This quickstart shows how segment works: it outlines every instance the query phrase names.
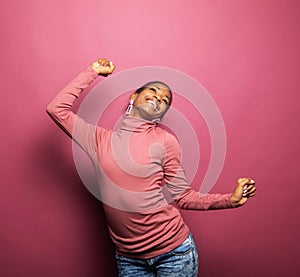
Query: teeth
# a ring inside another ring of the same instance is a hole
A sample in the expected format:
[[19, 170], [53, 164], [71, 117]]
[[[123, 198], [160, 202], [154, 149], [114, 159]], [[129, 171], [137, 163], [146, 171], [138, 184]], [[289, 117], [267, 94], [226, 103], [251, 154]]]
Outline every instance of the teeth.
[[153, 100], [148, 100], [147, 102], [151, 104], [152, 106], [153, 104], [153, 106], [157, 111], [158, 108], [156, 104]]

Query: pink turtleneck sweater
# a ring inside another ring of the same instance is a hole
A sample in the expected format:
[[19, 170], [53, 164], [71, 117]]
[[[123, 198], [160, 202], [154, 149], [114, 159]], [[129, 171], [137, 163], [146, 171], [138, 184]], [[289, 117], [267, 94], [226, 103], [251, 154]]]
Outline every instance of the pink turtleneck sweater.
[[[58, 94], [47, 107], [47, 112], [56, 123], [70, 136], [74, 139], [89, 156], [95, 169], [102, 201], [104, 206], [110, 235], [115, 245], [117, 253], [126, 256], [136, 258], [150, 258], [168, 252], [180, 245], [187, 237], [189, 229], [182, 219], [178, 208], [201, 210], [233, 208], [230, 199], [231, 194], [201, 194], [191, 189], [186, 179], [184, 171], [181, 165], [181, 150], [177, 140], [173, 135], [162, 129], [155, 123], [129, 116], [124, 117], [121, 127], [115, 131], [109, 130], [89, 124], [71, 111], [72, 106], [74, 101], [80, 94], [97, 77], [97, 73], [89, 67], [81, 73]], [[166, 187], [176, 205], [165, 196]]]

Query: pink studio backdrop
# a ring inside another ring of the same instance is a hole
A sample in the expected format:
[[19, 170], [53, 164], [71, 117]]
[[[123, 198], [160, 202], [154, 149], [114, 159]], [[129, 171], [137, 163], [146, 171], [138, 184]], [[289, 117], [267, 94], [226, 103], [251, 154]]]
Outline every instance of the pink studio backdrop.
[[101, 203], [89, 193], [80, 180], [73, 163], [71, 141], [49, 120], [44, 108], [60, 89], [91, 62], [101, 56], [111, 59], [117, 66], [116, 72], [139, 66], [165, 66], [183, 71], [200, 82], [210, 93], [222, 113], [227, 135], [227, 154], [223, 170], [212, 192], [231, 192], [239, 176], [250, 176], [257, 181], [258, 195], [245, 206], [236, 210], [201, 212], [183, 211], [183, 215], [195, 237], [200, 257], [199, 277], [226, 276], [293, 276], [299, 269], [299, 206], [297, 201], [300, 190], [299, 156], [300, 62], [299, 1], [260, 1], [218, 0], [214, 1], [170, 0], [161, 1], [39, 0], [12, 0], [1, 6], [1, 84], [2, 90], [1, 113], [1, 146], [0, 243], [0, 276], [62, 276], [116, 276], [113, 247], [108, 236]]

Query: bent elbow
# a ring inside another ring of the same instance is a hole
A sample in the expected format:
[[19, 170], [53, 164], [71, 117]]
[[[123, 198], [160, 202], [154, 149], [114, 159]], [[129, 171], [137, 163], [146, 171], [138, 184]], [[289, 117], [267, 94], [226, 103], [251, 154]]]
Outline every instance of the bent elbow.
[[47, 105], [46, 110], [47, 114], [50, 115], [50, 116], [55, 114], [55, 110], [53, 105], [51, 103]]
[[50, 103], [46, 108], [46, 111], [49, 116], [53, 119], [57, 121], [59, 121], [60, 116], [60, 112], [56, 105], [54, 103]]

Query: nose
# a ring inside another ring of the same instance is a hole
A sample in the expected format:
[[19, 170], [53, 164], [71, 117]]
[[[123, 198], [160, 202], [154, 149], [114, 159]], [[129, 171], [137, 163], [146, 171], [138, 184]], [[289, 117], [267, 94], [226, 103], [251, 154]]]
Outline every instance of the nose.
[[157, 95], [152, 96], [160, 103], [161, 103], [161, 97], [160, 96], [156, 94]]

